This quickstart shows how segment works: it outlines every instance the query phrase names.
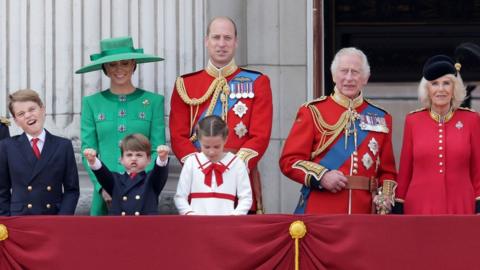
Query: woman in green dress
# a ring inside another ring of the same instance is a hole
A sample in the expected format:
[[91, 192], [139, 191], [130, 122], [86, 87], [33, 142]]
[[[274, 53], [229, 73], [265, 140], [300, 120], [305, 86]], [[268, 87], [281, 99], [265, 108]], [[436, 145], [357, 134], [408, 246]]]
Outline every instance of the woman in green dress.
[[[132, 76], [138, 64], [163, 60], [162, 58], [152, 55], [144, 54], [142, 49], [133, 47], [132, 37], [117, 38], [105, 39], [100, 42], [101, 53], [90, 55], [92, 62], [76, 71], [77, 74], [101, 70], [110, 78], [110, 88], [83, 98], [82, 102], [81, 125], [81, 137], [82, 151], [86, 148], [96, 149], [104, 164], [112, 171], [122, 173], [124, 169], [119, 160], [120, 156], [119, 142], [127, 135], [134, 133], [140, 133], [149, 138], [153, 149], [165, 143], [164, 102], [164, 96], [135, 87], [132, 82]], [[111, 201], [110, 195], [102, 189], [94, 175], [86, 164], [86, 160], [83, 158], [84, 166], [88, 172], [94, 188], [90, 215], [105, 215], [107, 211], [107, 206]], [[151, 170], [157, 154], [152, 150], [152, 162], [146, 169]]]

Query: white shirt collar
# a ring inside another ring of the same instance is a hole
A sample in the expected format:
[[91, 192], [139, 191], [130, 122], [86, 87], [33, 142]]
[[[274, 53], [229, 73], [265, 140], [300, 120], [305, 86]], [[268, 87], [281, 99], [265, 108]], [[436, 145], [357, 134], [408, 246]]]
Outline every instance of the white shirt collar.
[[[46, 132], [43, 128], [41, 134], [37, 137], [35, 138], [38, 138], [40, 142], [44, 143], [45, 141], [46, 136]], [[27, 137], [29, 142], [31, 142], [31, 141], [34, 137], [27, 133], [25, 133]]]

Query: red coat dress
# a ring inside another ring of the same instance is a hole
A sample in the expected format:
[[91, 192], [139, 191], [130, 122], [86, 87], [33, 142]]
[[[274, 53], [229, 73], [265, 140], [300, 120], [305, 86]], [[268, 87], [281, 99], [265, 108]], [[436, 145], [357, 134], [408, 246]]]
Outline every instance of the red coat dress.
[[[328, 170], [336, 169], [349, 176], [358, 175], [356, 176], [377, 177], [380, 184], [385, 180], [395, 180], [396, 172], [391, 139], [391, 116], [382, 110], [368, 103], [360, 96], [353, 101], [353, 108], [358, 114], [371, 117], [367, 121], [372, 124], [376, 121], [383, 123], [381, 131], [365, 130], [363, 140], [358, 136], [358, 145], [355, 150], [353, 134], [348, 137], [347, 150], [343, 141], [345, 137], [345, 126], [334, 127], [348, 109], [348, 98], [336, 92], [334, 95], [304, 104], [298, 111], [296, 119], [285, 143], [280, 160], [280, 167], [283, 174], [293, 180], [303, 185], [302, 192], [309, 189], [308, 198], [302, 195], [300, 202], [305, 204], [304, 211], [295, 213], [315, 213], [319, 214], [350, 213], [372, 213], [372, 195], [368, 190], [345, 189], [340, 192], [334, 193], [325, 190], [312, 187], [312, 181], [319, 181]], [[340, 133], [331, 143], [330, 140], [335, 132]], [[358, 125], [361, 120], [357, 118], [354, 123]], [[326, 149], [318, 153], [322, 147]], [[328, 159], [328, 163], [321, 163]]]
[[[196, 138], [192, 137], [195, 126], [203, 113], [207, 111], [214, 95], [207, 96], [206, 100], [197, 105], [187, 103], [178, 88], [179, 80], [183, 80], [185, 94], [191, 99], [201, 99], [215, 80], [220, 74], [225, 77], [228, 83], [232, 88], [230, 94], [243, 94], [227, 112], [226, 119], [229, 131], [225, 148], [237, 154], [246, 164], [250, 172], [251, 181], [254, 176], [259, 180], [257, 165], [267, 148], [270, 138], [273, 112], [272, 97], [269, 78], [261, 73], [239, 68], [233, 62], [219, 71], [209, 63], [206, 69], [193, 73], [185, 75], [178, 79], [171, 98], [170, 126], [172, 150], [178, 159], [183, 162], [187, 156], [199, 151], [195, 144]], [[252, 182], [251, 185], [253, 190], [254, 202], [251, 210], [257, 210], [257, 200], [261, 203], [261, 191], [259, 182]], [[248, 86], [248, 79], [238, 77], [239, 72], [246, 72], [256, 77], [252, 84]], [[234, 88], [231, 83], [235, 79], [241, 89]], [[255, 95], [246, 96], [251, 92]], [[232, 100], [229, 95], [228, 100]]]
[[426, 109], [408, 114], [405, 121], [404, 135], [398, 179], [397, 200], [404, 203], [404, 214], [475, 214], [475, 203], [480, 195], [480, 144], [477, 139], [480, 134], [480, 118], [477, 113], [464, 109], [458, 109], [450, 113], [443, 123], [434, 115]]

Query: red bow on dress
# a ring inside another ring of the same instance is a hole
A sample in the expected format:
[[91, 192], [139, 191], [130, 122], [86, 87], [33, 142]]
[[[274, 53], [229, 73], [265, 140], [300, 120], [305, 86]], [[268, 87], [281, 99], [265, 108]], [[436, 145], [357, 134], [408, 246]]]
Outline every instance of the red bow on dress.
[[216, 178], [217, 186], [219, 186], [223, 184], [223, 179], [222, 175], [225, 171], [228, 168], [224, 165], [219, 163], [213, 163], [209, 166], [201, 171], [205, 174], [205, 182], [204, 182], [207, 186], [211, 187], [212, 181], [212, 172], [214, 172]]

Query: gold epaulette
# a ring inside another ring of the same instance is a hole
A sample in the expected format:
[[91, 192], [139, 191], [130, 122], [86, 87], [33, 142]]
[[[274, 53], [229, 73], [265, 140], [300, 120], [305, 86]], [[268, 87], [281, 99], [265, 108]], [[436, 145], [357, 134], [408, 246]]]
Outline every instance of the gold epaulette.
[[382, 107], [378, 105], [373, 103], [370, 99], [364, 98], [365, 103], [366, 102], [372, 106], [373, 106], [383, 111], [387, 114], [389, 114], [387, 110]]
[[411, 111], [407, 114], [411, 114], [419, 112], [426, 110], [428, 109], [426, 108], [420, 108], [413, 111]]
[[459, 110], [463, 110], [467, 111], [476, 112], [474, 109], [465, 107], [458, 107]]
[[310, 105], [312, 105], [312, 104], [326, 100], [329, 97], [327, 96], [322, 96], [318, 98], [304, 103], [303, 102], [302, 106], [307, 107]]
[[10, 126], [10, 122], [7, 118], [3, 117], [0, 117], [0, 123], [1, 123], [7, 126]]

